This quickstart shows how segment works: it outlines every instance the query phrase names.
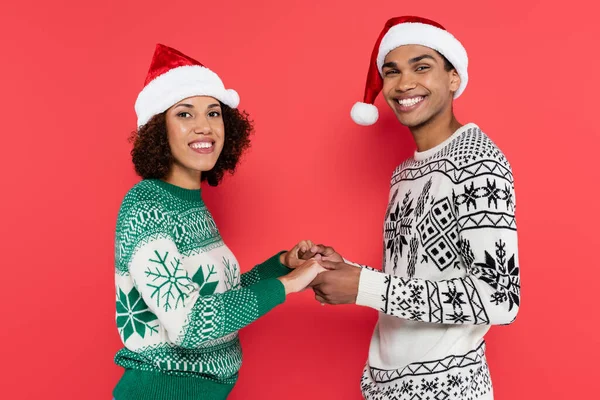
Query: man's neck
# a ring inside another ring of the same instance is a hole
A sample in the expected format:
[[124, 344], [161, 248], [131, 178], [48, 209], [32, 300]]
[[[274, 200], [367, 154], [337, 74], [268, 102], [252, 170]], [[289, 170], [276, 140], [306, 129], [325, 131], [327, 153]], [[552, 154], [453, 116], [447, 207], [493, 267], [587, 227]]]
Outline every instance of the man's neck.
[[459, 122], [458, 122], [453, 113], [450, 113], [448, 117], [443, 118], [439, 117], [429, 121], [426, 123], [417, 127], [410, 128], [411, 134], [412, 134], [419, 152], [426, 151], [442, 143], [447, 139], [463, 125]]

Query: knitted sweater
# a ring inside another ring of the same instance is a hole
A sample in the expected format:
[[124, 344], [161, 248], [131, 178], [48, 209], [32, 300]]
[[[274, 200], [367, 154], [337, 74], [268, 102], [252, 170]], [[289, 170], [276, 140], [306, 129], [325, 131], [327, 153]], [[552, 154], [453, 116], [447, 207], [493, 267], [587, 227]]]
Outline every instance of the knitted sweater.
[[361, 271], [357, 304], [374, 308], [381, 312], [371, 340], [368, 360], [361, 383], [365, 399], [492, 399], [493, 393], [485, 352], [484, 336], [491, 325], [509, 324], [516, 318], [520, 302], [520, 277], [518, 260], [513, 177], [509, 163], [495, 144], [473, 123], [462, 127], [439, 146], [424, 152], [419, 152], [399, 166], [392, 175], [390, 197], [384, 224], [384, 259], [383, 272], [365, 268]]
[[255, 320], [285, 300], [285, 289], [277, 277], [291, 271], [279, 263], [279, 254], [241, 276], [236, 258], [224, 243], [212, 217], [202, 200], [200, 190], [188, 190], [157, 180], [143, 180], [129, 191], [121, 206], [116, 227], [116, 265], [115, 272], [116, 294], [116, 321], [120, 335], [125, 347], [116, 354], [115, 362], [126, 370], [113, 392], [117, 400], [150, 399], [154, 400], [225, 399], [235, 383], [242, 359], [242, 354], [237, 331]]

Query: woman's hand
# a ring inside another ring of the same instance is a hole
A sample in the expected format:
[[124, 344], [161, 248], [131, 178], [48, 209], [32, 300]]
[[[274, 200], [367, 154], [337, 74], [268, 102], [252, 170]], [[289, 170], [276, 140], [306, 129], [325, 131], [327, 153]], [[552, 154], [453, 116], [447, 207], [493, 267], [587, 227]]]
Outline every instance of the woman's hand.
[[336, 262], [343, 262], [344, 260], [342, 256], [338, 253], [331, 247], [320, 244], [316, 245], [313, 245], [308, 248], [308, 250], [304, 251], [301, 248], [297, 256], [302, 260], [305, 260], [313, 258], [320, 259], [327, 261]]
[[307, 288], [316, 277], [322, 272], [327, 271], [318, 262], [317, 260], [311, 259], [312, 260], [305, 261], [288, 274], [278, 278], [284, 286], [286, 295], [293, 293], [299, 292]]
[[287, 267], [292, 269], [296, 268], [312, 257], [301, 258], [301, 254], [306, 254], [314, 244], [311, 240], [303, 240], [297, 244], [289, 251], [285, 252], [280, 255], [280, 262]]

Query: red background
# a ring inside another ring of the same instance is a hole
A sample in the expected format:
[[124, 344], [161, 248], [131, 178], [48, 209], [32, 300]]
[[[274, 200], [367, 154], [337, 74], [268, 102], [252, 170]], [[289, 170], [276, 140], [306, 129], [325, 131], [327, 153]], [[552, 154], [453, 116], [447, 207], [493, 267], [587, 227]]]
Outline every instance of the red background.
[[[204, 196], [226, 240], [246, 270], [281, 249], [305, 238], [334, 245], [345, 257], [374, 266], [381, 264], [382, 223], [388, 195], [388, 180], [394, 167], [414, 150], [412, 140], [379, 98], [381, 120], [371, 128], [358, 127], [348, 117], [352, 104], [361, 98], [372, 46], [387, 17], [412, 13], [440, 21], [464, 43], [470, 55], [470, 83], [455, 106], [460, 122], [477, 122], [502, 148], [512, 164], [516, 180], [522, 275], [522, 309], [514, 326], [493, 328], [487, 337], [489, 359], [497, 399], [560, 399], [591, 398], [597, 391], [599, 347], [597, 298], [598, 266], [598, 147], [600, 143], [597, 115], [600, 65], [597, 46], [600, 29], [590, 2], [502, 1], [365, 2], [361, 1], [114, 1], [39, 1], [3, 3], [0, 9], [2, 149], [1, 302], [2, 307], [0, 397], [7, 399], [108, 399], [121, 371], [111, 360], [121, 346], [114, 321], [113, 242], [116, 215], [124, 193], [138, 180], [132, 169], [127, 138], [135, 126], [134, 101], [140, 91], [156, 42], [171, 45], [205, 63], [241, 94], [241, 105], [257, 121], [253, 145], [236, 175], [217, 188], [205, 188]], [[246, 357], [232, 399], [360, 399], [359, 382], [377, 312], [356, 306], [320, 307], [306, 291], [241, 332]]]

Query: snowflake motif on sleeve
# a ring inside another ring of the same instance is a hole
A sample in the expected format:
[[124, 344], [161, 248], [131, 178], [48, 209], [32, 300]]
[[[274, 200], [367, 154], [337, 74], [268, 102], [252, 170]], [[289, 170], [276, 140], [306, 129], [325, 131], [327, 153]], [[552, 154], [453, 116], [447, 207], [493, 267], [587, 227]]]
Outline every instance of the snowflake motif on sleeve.
[[167, 311], [175, 309], [180, 305], [184, 305], [185, 299], [189, 297], [189, 293], [193, 290], [193, 285], [188, 275], [187, 271], [182, 268], [180, 259], [175, 257], [169, 262], [167, 262], [169, 252], [166, 252], [162, 257], [159, 252], [155, 251], [156, 259], [149, 259], [149, 261], [158, 265], [154, 268], [148, 267], [145, 273], [148, 278], [152, 278], [152, 281], [146, 285], [153, 289], [151, 297], [156, 299], [157, 307], [161, 307], [161, 299], [162, 301], [162, 307]]
[[506, 202], [506, 209], [514, 211], [514, 206], [513, 189], [506, 183], [503, 189], [499, 188], [496, 180], [487, 178], [486, 180], [486, 184], [476, 188], [473, 181], [471, 181], [470, 186], [464, 185], [463, 188], [463, 193], [457, 195], [453, 189], [453, 200], [458, 213], [458, 206], [465, 205], [467, 212], [471, 211], [471, 207], [475, 210], [477, 210], [477, 199], [487, 199], [487, 208], [492, 209], [490, 208], [498, 209], [498, 202], [502, 201]]
[[515, 305], [519, 307], [520, 286], [519, 269], [515, 262], [515, 257], [513, 254], [507, 261], [506, 257], [505, 244], [501, 239], [496, 244], [496, 258], [492, 257], [486, 250], [485, 255], [485, 262], [475, 263], [476, 268], [473, 268], [473, 272], [481, 280], [487, 283], [496, 291], [492, 296], [491, 301], [498, 305], [507, 301], [509, 306], [509, 312]]
[[464, 185], [464, 193], [458, 196], [457, 196], [456, 204], [466, 204], [467, 208], [467, 211], [471, 211], [470, 210], [471, 205], [475, 209], [477, 209], [477, 205], [476, 201], [478, 197], [474, 186], [474, 182], [471, 182], [470, 188]]
[[134, 288], [126, 295], [119, 287], [116, 302], [116, 321], [119, 332], [125, 343], [131, 335], [135, 333], [144, 338], [147, 331], [151, 335], [158, 332], [158, 323], [156, 315], [150, 311], [146, 304], [141, 297], [139, 292]]
[[478, 192], [481, 192], [480, 194], [478, 193], [478, 197], [483, 198], [488, 198], [488, 208], [491, 208], [492, 202], [496, 210], [498, 207], [498, 200], [501, 199], [501, 190], [497, 188], [497, 185], [495, 180], [490, 181], [489, 179], [486, 179], [486, 185], [478, 189]]
[[510, 185], [506, 184], [503, 190], [502, 191], [502, 196], [501, 198], [506, 201], [506, 208], [513, 211], [515, 210], [515, 207], [513, 195], [514, 188], [508, 186]]
[[205, 277], [202, 264], [200, 265], [197, 271], [192, 278], [192, 281], [199, 285], [199, 292], [201, 296], [208, 296], [213, 295], [218, 285], [219, 281], [210, 281], [211, 276], [216, 274], [215, 265], [206, 265], [208, 274]]
[[466, 315], [465, 314], [462, 307], [463, 305], [467, 304], [463, 297], [465, 293], [458, 290], [455, 284], [451, 281], [448, 282], [448, 292], [442, 292], [442, 295], [447, 298], [442, 303], [449, 304], [453, 307], [453, 312], [447, 315], [448, 320], [457, 323], [465, 323], [470, 321], [470, 316]]

